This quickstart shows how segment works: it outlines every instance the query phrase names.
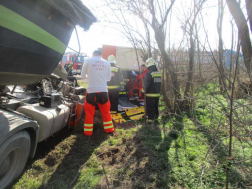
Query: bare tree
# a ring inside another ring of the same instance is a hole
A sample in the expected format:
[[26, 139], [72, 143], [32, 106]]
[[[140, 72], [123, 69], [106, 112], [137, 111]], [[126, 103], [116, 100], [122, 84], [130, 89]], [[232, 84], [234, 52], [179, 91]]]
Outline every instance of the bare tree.
[[[234, 30], [233, 23], [231, 20], [230, 24], [231, 23], [232, 28], [232, 32], [231, 47], [230, 59], [229, 72], [229, 80], [231, 80], [232, 73], [233, 67], [233, 53], [234, 39]], [[229, 89], [231, 89], [231, 82], [229, 82]]]
[[[150, 44], [151, 39], [150, 34], [151, 32], [154, 34], [154, 38], [159, 50], [161, 58], [162, 63], [169, 73], [169, 77], [171, 78], [173, 89], [175, 95], [175, 99], [180, 99], [181, 97], [179, 84], [177, 75], [175, 71], [174, 66], [166, 48], [166, 29], [167, 19], [170, 12], [176, 0], [172, 0], [169, 2], [165, 0], [156, 1], [152, 0], [145, 1], [143, 0], [133, 0], [135, 1], [127, 0], [123, 1], [119, 0], [111, 1], [113, 0], [108, 0], [111, 4], [120, 6], [120, 10], [126, 10], [120, 13], [124, 14], [128, 13], [135, 16], [141, 20], [145, 28], [146, 34], [142, 39], [145, 43], [147, 48], [148, 56], [152, 55], [151, 49], [153, 49]], [[166, 94], [163, 89], [163, 95], [166, 99], [167, 107], [171, 108], [170, 101], [166, 98]], [[173, 105], [177, 110], [179, 107], [179, 103], [175, 100]], [[130, 30], [134, 30], [134, 29], [129, 21], [127, 26]], [[149, 31], [148, 27], [152, 28], [152, 32]]]
[[250, 27], [251, 33], [252, 31], [252, 1], [250, 0], [246, 0], [246, 7], [249, 21]]
[[219, 80], [220, 90], [222, 94], [224, 93], [224, 89], [223, 89], [226, 85], [226, 80], [224, 74], [225, 74], [223, 62], [223, 48], [222, 33], [223, 19], [224, 13], [223, 0], [218, 0], [218, 14], [217, 27], [219, 38], [219, 52], [218, 50], [219, 56], [219, 61], [220, 73]]
[[[188, 109], [190, 108], [192, 104], [192, 100], [193, 96], [190, 96], [191, 89], [193, 88], [193, 78], [195, 59], [195, 41], [197, 36], [196, 21], [197, 16], [201, 9], [205, 1], [206, 0], [202, 0], [197, 3], [196, 4], [196, 0], [194, 0], [194, 7], [189, 16], [186, 20], [185, 24], [184, 29], [189, 35], [189, 59], [189, 67], [188, 72], [186, 85], [184, 93], [184, 99], [183, 108]], [[188, 25], [188, 30], [187, 28]]]
[[[251, 57], [252, 53], [251, 42], [249, 34], [249, 30], [246, 19], [239, 4], [236, 0], [226, 0], [227, 4], [232, 15], [235, 21], [238, 28], [239, 33], [241, 41], [242, 53], [243, 53], [244, 61], [248, 75], [251, 77]], [[247, 9], [249, 13], [248, 16], [249, 14], [250, 25], [252, 21], [251, 10], [251, 1], [247, 0], [246, 2], [247, 6]]]
[[198, 64], [199, 74], [200, 79], [202, 79], [202, 67], [201, 63], [200, 48], [199, 40], [198, 31], [197, 24], [195, 24], [196, 37], [197, 45], [197, 60]]
[[[175, 99], [174, 104], [174, 108], [175, 110], [179, 109], [179, 101], [175, 101], [181, 98], [180, 90], [177, 73], [176, 73], [171, 59], [166, 50], [166, 44], [165, 46], [166, 36], [164, 28], [164, 27], [167, 21], [168, 14], [170, 13], [172, 7], [176, 0], [172, 0], [169, 6], [163, 6], [164, 8], [163, 12], [165, 13], [164, 15], [160, 14], [160, 21], [158, 21], [158, 15], [157, 10], [161, 9], [158, 3], [154, 4], [154, 0], [150, 0], [148, 1], [149, 5], [148, 6], [150, 13], [152, 17], [151, 21], [149, 23], [151, 26], [155, 34], [155, 38], [161, 54], [163, 62], [167, 67], [169, 69], [169, 73], [172, 80], [172, 82], [174, 89]], [[164, 4], [167, 5], [167, 4], [164, 0]]]

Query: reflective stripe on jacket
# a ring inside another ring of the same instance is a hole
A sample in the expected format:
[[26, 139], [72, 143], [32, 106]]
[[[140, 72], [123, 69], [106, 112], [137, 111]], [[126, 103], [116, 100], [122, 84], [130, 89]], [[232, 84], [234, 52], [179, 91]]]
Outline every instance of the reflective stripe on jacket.
[[147, 92], [146, 97], [160, 97], [160, 94], [156, 93], [157, 94], [153, 93], [148, 93]]
[[107, 81], [108, 89], [119, 89], [121, 84], [122, 85], [124, 84], [123, 80], [124, 81], [122, 73], [119, 67], [117, 67], [112, 64], [111, 65], [111, 79], [108, 83]]
[[119, 89], [121, 87], [118, 85], [114, 85], [116, 86], [108, 86], [108, 89]]
[[161, 78], [162, 74], [159, 72], [158, 71], [155, 65], [148, 67], [148, 72], [145, 74], [144, 81], [146, 96], [147, 97], [160, 97], [161, 83]]

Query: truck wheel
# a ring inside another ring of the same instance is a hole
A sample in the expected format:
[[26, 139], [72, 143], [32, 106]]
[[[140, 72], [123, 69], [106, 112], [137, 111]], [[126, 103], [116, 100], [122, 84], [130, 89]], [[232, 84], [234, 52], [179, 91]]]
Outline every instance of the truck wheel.
[[20, 131], [12, 136], [0, 146], [0, 189], [5, 188], [8, 186], [16, 179], [20, 176], [24, 168], [28, 158], [30, 150], [31, 143], [30, 139], [30, 135], [25, 131]]

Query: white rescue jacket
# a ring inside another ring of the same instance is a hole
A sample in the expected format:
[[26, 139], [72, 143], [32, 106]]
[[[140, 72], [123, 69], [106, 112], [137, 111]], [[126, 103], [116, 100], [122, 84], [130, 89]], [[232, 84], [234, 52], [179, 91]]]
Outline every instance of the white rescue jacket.
[[111, 79], [111, 70], [110, 63], [103, 59], [99, 56], [95, 56], [91, 58], [86, 60], [83, 65], [81, 74], [81, 78], [85, 79], [87, 75], [88, 84], [87, 89], [87, 93], [107, 92], [108, 92], [107, 85], [107, 81], [110, 81]]

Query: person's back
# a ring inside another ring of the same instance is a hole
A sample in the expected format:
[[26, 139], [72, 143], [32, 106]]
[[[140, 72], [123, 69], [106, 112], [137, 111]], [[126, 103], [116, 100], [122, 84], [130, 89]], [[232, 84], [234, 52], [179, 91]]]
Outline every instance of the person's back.
[[107, 80], [108, 82], [111, 78], [110, 63], [103, 59], [99, 56], [95, 56], [91, 58], [86, 60], [83, 66], [81, 76], [83, 78], [85, 78], [87, 74], [87, 78], [88, 82], [87, 91], [88, 93], [105, 92], [107, 92]]
[[84, 135], [91, 136], [93, 133], [93, 120], [95, 112], [95, 108], [97, 104], [102, 114], [103, 120], [104, 129], [106, 133], [113, 133], [114, 129], [112, 119], [110, 112], [110, 102], [108, 96], [107, 81], [111, 80], [111, 75], [110, 64], [106, 61], [101, 58], [101, 51], [94, 51], [93, 58], [86, 60], [83, 66], [82, 71], [81, 77], [86, 79], [86, 74], [88, 79], [88, 84], [86, 98], [84, 106], [85, 112]]
[[118, 109], [119, 93], [119, 89], [121, 84], [122, 86], [124, 84], [123, 80], [123, 76], [121, 71], [119, 67], [116, 66], [116, 60], [114, 55], [110, 55], [108, 58], [109, 64], [110, 62], [111, 70], [111, 79], [112, 80], [108, 81], [108, 85], [109, 99], [111, 104], [111, 108], [110, 109], [111, 113], [117, 113]]
[[143, 81], [145, 81], [146, 95], [148, 98], [148, 94], [150, 96], [156, 96], [154, 95], [155, 93], [157, 97], [158, 96], [160, 96], [161, 86], [161, 74], [162, 73], [158, 72], [156, 65], [155, 65], [148, 67], [148, 70], [146, 74], [145, 75], [146, 79]]
[[119, 89], [122, 81], [121, 77], [122, 78], [123, 78], [122, 75], [122, 74], [119, 67], [116, 66], [112, 63], [110, 63], [111, 69], [111, 80], [107, 82], [108, 86], [108, 89]]
[[148, 119], [157, 119], [159, 115], [158, 104], [159, 106], [159, 101], [161, 86], [161, 76], [162, 74], [157, 70], [156, 63], [152, 58], [150, 58], [146, 60], [146, 65], [148, 68], [148, 72], [145, 74], [144, 81], [146, 100], [146, 114], [148, 117]]

